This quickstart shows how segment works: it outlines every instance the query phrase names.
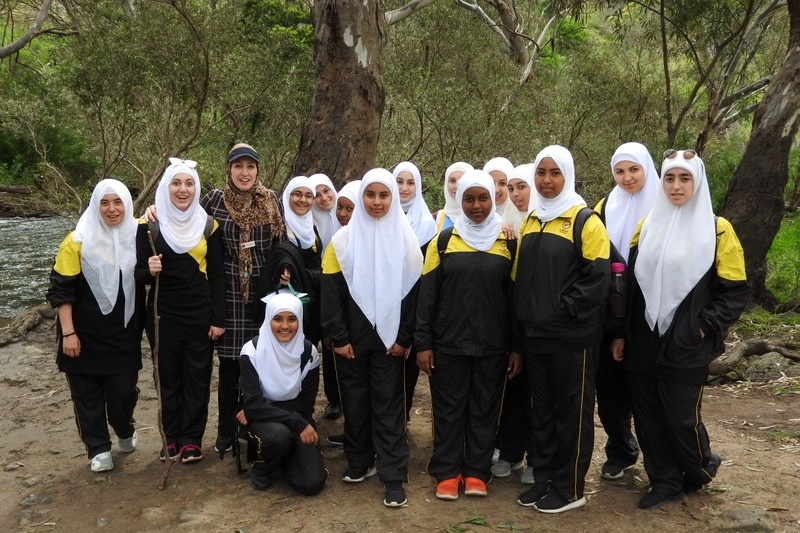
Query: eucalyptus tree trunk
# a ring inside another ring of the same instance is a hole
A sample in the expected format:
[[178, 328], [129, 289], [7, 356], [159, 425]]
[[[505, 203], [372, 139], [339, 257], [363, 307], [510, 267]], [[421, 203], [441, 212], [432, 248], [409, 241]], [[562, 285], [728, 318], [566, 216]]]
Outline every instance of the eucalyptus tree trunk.
[[755, 302], [772, 308], [776, 302], [765, 286], [766, 270], [766, 255], [780, 227], [784, 211], [784, 191], [788, 178], [788, 162], [789, 154], [800, 124], [800, 1], [788, 1], [787, 6], [789, 11], [790, 29], [789, 46], [784, 61], [755, 112], [751, 134], [743, 157], [730, 182], [723, 210], [723, 215], [732, 222], [744, 249], [748, 277], [751, 287], [751, 295]]
[[299, 152], [295, 167], [295, 174], [326, 173], [338, 188], [347, 181], [358, 179], [374, 165], [385, 97], [382, 75], [383, 50], [386, 36], [386, 22], [382, 0], [317, 0], [313, 7], [315, 46], [315, 84], [311, 110], [301, 138]]

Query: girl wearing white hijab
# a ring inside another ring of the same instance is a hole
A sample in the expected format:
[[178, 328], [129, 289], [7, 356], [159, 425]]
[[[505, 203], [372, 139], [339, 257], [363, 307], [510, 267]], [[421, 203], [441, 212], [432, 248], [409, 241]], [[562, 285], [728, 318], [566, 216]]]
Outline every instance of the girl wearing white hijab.
[[321, 491], [327, 477], [323, 459], [318, 447], [319, 439], [313, 418], [314, 407], [319, 385], [319, 355], [312, 342], [304, 337], [303, 322], [303, 305], [298, 297], [287, 293], [273, 293], [265, 297], [266, 313], [258, 335], [243, 346], [240, 360], [243, 409], [236, 417], [246, 426], [251, 444], [255, 447], [257, 458], [251, 472], [251, 483], [256, 490], [266, 490], [271, 484], [271, 474], [277, 470], [282, 470], [289, 485], [303, 495], [314, 495]]
[[[185, 463], [203, 459], [201, 446], [207, 418], [214, 343], [225, 331], [225, 297], [226, 285], [223, 245], [218, 223], [210, 218], [199, 204], [200, 182], [193, 161], [170, 158], [171, 163], [166, 169], [156, 191], [155, 202], [159, 220], [151, 225], [140, 223], [136, 240], [137, 252], [136, 279], [141, 283], [151, 285], [159, 277], [158, 305], [159, 325], [159, 374], [161, 387], [162, 419], [168, 444], [161, 454], [162, 459], [180, 460]], [[152, 311], [148, 318], [148, 336], [152, 347], [155, 343]], [[154, 311], [156, 291], [151, 289], [148, 296], [148, 308]]]
[[[606, 198], [600, 200], [594, 209], [605, 223], [612, 245], [612, 261], [627, 263], [631, 239], [640, 222], [650, 210], [659, 192], [660, 179], [648, 150], [644, 145], [634, 142], [627, 142], [618, 147], [611, 159], [611, 171], [616, 183], [615, 187]], [[601, 468], [601, 477], [611, 480], [622, 478], [624, 470], [638, 462], [639, 447], [632, 431], [632, 409], [624, 366], [614, 360], [612, 351], [619, 352], [624, 344], [613, 338], [622, 336], [622, 324], [610, 317], [600, 349], [596, 382], [598, 415], [608, 438], [604, 449], [607, 459]]]
[[508, 200], [509, 195], [508, 186], [509, 179], [513, 172], [515, 167], [507, 158], [501, 157], [496, 157], [486, 162], [483, 168], [484, 171], [491, 175], [495, 183], [496, 195], [495, 199], [497, 212], [506, 224], [510, 224], [515, 230], [519, 227], [513, 225], [517, 218], [514, 207]]
[[408, 349], [412, 345], [417, 283], [422, 272], [422, 256], [417, 238], [401, 208], [396, 180], [388, 170], [376, 167], [364, 175], [351, 222], [335, 234], [323, 257], [322, 296], [322, 321], [325, 334], [331, 338], [336, 354], [336, 366], [341, 388], [345, 435], [344, 450], [349, 465], [342, 479], [347, 482], [360, 482], [375, 473], [374, 460], [377, 453], [379, 475], [386, 488], [385, 505], [389, 507], [403, 506], [406, 500], [403, 484], [407, 479], [408, 445], [406, 441], [403, 398], [403, 366]]
[[711, 481], [720, 465], [720, 457], [711, 451], [708, 435], [701, 418], [702, 396], [710, 362], [723, 352], [728, 328], [737, 320], [746, 305], [747, 289], [743, 251], [731, 224], [723, 218], [714, 216], [703, 160], [692, 150], [667, 150], [661, 171], [662, 190], [633, 240], [630, 252], [631, 292], [624, 360], [630, 384], [635, 426], [652, 489], [638, 502], [640, 508], [654, 508], [667, 501], [682, 499], [684, 493], [695, 492]]
[[511, 355], [510, 275], [515, 241], [507, 241], [501, 230], [502, 221], [495, 211], [494, 181], [486, 172], [475, 170], [463, 174], [457, 185], [456, 198], [462, 209], [462, 215], [456, 220], [454, 228], [443, 230], [434, 246], [428, 246], [418, 302], [416, 335], [417, 364], [429, 376], [434, 417], [434, 446], [427, 472], [436, 479], [436, 497], [448, 500], [458, 499], [462, 482], [466, 496], [486, 496], [491, 473], [490, 468], [505, 376], [514, 377], [521, 371], [521, 357], [516, 354]]
[[520, 242], [513, 273], [514, 277], [513, 310], [521, 331], [516, 332], [515, 351], [524, 355], [533, 402], [531, 421], [533, 454], [528, 457], [528, 465], [533, 467], [534, 486], [518, 498], [519, 505], [532, 506], [544, 513], [559, 513], [585, 505], [584, 487], [593, 449], [594, 373], [594, 361], [603, 330], [603, 312], [610, 281], [609, 253], [611, 246], [605, 229], [598, 216], [583, 217], [582, 227], [577, 221], [586, 204], [575, 191], [575, 175], [572, 156], [566, 148], [554, 145], [546, 147], [536, 156], [534, 180], [537, 208], [525, 221], [520, 231]]
[[[393, 171], [393, 175], [398, 183], [401, 199], [401, 206], [407, 217], [417, 237], [420, 247], [425, 246], [433, 237], [436, 233], [436, 224], [425, 202], [422, 191], [423, 185], [419, 169], [411, 162], [405, 161], [398, 164]], [[413, 187], [413, 192], [407, 201], [403, 199], [403, 189], [400, 185], [401, 179], [407, 188]]]
[[510, 206], [506, 209], [505, 213], [504, 222], [513, 228], [515, 232], [519, 230], [524, 220], [530, 212], [535, 209], [535, 198], [532, 198], [533, 176], [533, 163], [516, 166], [508, 177], [508, 193]]
[[455, 199], [456, 188], [458, 180], [467, 172], [473, 170], [472, 165], [460, 161], [452, 164], [446, 169], [443, 186], [443, 193], [445, 201], [444, 207], [436, 213], [436, 226], [437, 232], [452, 226], [454, 222], [461, 214], [461, 209]]
[[345, 226], [349, 223], [357, 201], [358, 192], [360, 188], [361, 180], [352, 180], [344, 185], [339, 191], [337, 195], [336, 210], [337, 219], [341, 227]]
[[312, 210], [314, 222], [323, 244], [324, 249], [328, 245], [333, 235], [341, 227], [336, 216], [336, 190], [330, 178], [323, 173], [314, 174], [309, 177], [313, 185], [315, 196], [314, 204]]
[[60, 245], [51, 274], [47, 298], [58, 314], [58, 347], [56, 360], [59, 370], [65, 373], [74, 405], [75, 415], [81, 438], [85, 445], [93, 472], [109, 471], [113, 468], [108, 424], [113, 428], [118, 437], [120, 450], [127, 453], [133, 452], [136, 444], [136, 433], [132, 423], [137, 394], [138, 371], [142, 368], [140, 343], [144, 322], [144, 289], [134, 282], [134, 268], [136, 263], [135, 242], [137, 223], [133, 216], [131, 195], [125, 185], [114, 179], [103, 179], [95, 187], [88, 207], [79, 220], [76, 229], [68, 235]]

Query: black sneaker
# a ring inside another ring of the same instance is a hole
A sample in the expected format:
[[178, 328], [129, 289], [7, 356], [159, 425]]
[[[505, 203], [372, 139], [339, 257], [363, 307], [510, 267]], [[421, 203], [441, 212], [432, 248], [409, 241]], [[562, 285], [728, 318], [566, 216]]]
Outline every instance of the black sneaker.
[[370, 465], [368, 468], [364, 469], [363, 468], [351, 467], [348, 468], [343, 475], [342, 480], [349, 483], [359, 483], [364, 481], [368, 477], [370, 477], [376, 474], [376, 469], [374, 465]]
[[215, 452], [219, 453], [223, 453], [227, 452], [232, 451], [233, 447], [233, 438], [229, 436], [225, 435], [218, 435], [214, 447]]
[[332, 446], [341, 447], [344, 445], [344, 434], [339, 434], [335, 435], [331, 435], [327, 437], [328, 444]]
[[337, 403], [331, 402], [326, 407], [323, 414], [324, 418], [334, 420], [339, 418], [342, 414], [341, 405]]
[[656, 490], [652, 490], [638, 501], [638, 507], [642, 509], [648, 509], [655, 508], [666, 502], [673, 501], [679, 501], [684, 497], [682, 492], [672, 495], [667, 495]]
[[[172, 443], [167, 446], [166, 450], [168, 451], [169, 459], [173, 461], [177, 460], [178, 456], [178, 451], [176, 443]], [[160, 452], [159, 457], [162, 462], [166, 460], [167, 454], [163, 446]]]
[[193, 444], [189, 444], [182, 447], [179, 453], [181, 462], [184, 463], [190, 463], [199, 461], [203, 459], [204, 455], [200, 447]]
[[258, 465], [256, 465], [252, 468], [251, 475], [251, 484], [254, 489], [260, 491], [266, 490], [270, 486], [272, 482], [271, 478], [266, 470]]
[[401, 481], [389, 481], [385, 483], [385, 497], [383, 502], [386, 507], [401, 507], [407, 503], [407, 498]]
[[704, 469], [712, 479], [716, 476], [719, 467], [722, 463], [721, 457], [717, 454], [712, 452], [708, 457], [703, 465]]
[[535, 503], [534, 508], [540, 512], [550, 514], [556, 514], [584, 506], [586, 502], [585, 496], [574, 500], [564, 498], [554, 491], [550, 491], [547, 495], [540, 499]]
[[624, 474], [624, 470], [623, 466], [613, 462], [607, 461], [602, 465], [601, 470], [601, 478], [608, 480], [616, 480], [622, 478]]
[[539, 500], [548, 494], [549, 490], [549, 483], [546, 482], [542, 483], [536, 483], [529, 489], [520, 494], [517, 500], [517, 504], [528, 507], [533, 506]]

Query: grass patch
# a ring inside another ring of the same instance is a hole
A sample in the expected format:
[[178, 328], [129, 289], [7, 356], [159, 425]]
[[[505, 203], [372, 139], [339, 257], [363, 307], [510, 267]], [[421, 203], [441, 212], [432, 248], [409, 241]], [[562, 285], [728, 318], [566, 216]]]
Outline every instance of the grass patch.
[[797, 252], [800, 247], [800, 216], [793, 214], [784, 217], [780, 229], [773, 242], [767, 257], [767, 268], [766, 286], [781, 302], [800, 300], [800, 256]]
[[758, 306], [754, 306], [743, 314], [738, 321], [731, 329], [731, 333], [738, 335], [741, 337], [767, 336], [771, 334], [783, 334], [787, 333], [787, 329], [795, 329], [800, 328], [800, 314], [796, 313], [790, 313], [776, 314], [769, 312]]
[[800, 444], [800, 429], [776, 428], [765, 430], [765, 436], [769, 441], [781, 444]]

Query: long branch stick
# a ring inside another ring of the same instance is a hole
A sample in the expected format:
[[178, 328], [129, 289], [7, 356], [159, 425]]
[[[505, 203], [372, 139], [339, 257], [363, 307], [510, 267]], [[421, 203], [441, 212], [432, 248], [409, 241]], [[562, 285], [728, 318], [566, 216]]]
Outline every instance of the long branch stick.
[[[165, 456], [165, 466], [159, 486], [159, 490], [163, 490], [166, 486], [172, 463], [169, 451], [167, 439], [163, 424], [162, 405], [162, 397], [159, 372], [159, 361], [160, 317], [158, 311], [158, 302], [160, 278], [160, 272], [155, 275], [153, 304], [154, 324], [154, 338], [152, 352], [154, 378], [156, 390], [158, 406], [158, 427], [161, 438]], [[151, 232], [148, 229], [148, 239], [154, 256], [158, 255]]]

